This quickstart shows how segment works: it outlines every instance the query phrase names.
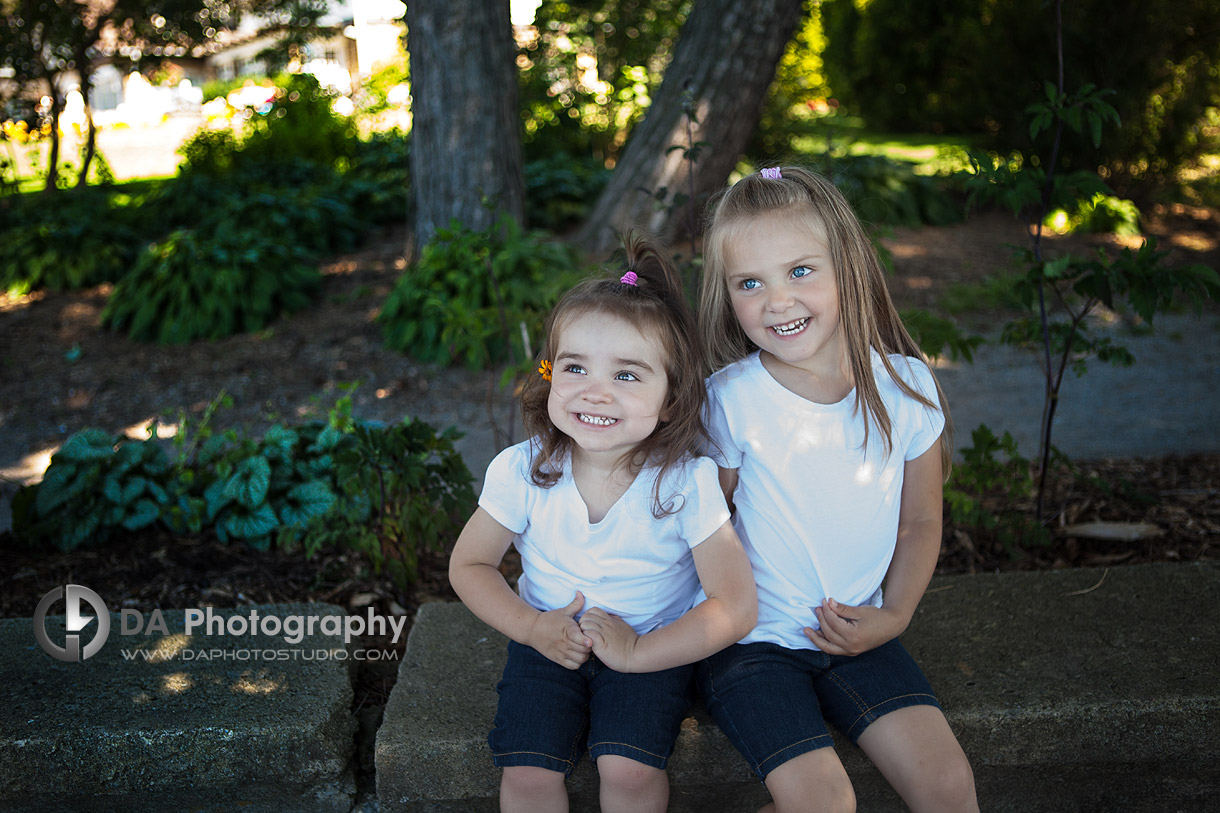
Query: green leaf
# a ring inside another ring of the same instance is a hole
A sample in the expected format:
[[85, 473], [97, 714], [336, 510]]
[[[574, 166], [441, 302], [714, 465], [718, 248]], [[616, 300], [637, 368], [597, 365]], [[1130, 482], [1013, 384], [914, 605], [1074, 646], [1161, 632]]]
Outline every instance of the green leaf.
[[160, 507], [150, 499], [141, 499], [135, 503], [132, 511], [122, 520], [122, 526], [129, 530], [137, 530], [147, 527], [156, 521], [160, 514]]
[[252, 509], [265, 503], [271, 476], [271, 468], [269, 463], [263, 456], [255, 455], [242, 460], [224, 487], [224, 496], [248, 508]]
[[36, 512], [42, 516], [47, 516], [80, 490], [81, 483], [77, 478], [77, 466], [70, 463], [60, 463], [53, 459], [37, 489], [34, 505]]
[[225, 524], [228, 532], [232, 537], [248, 540], [255, 540], [261, 537], [267, 537], [278, 527], [279, 523], [274, 511], [265, 502], [252, 512], [242, 512], [236, 511], [231, 514]]
[[288, 491], [285, 504], [280, 511], [280, 518], [285, 526], [303, 527], [311, 519], [325, 514], [335, 505], [336, 497], [333, 491], [324, 483], [316, 481], [298, 484]]
[[53, 457], [61, 457], [64, 461], [79, 462], [93, 461], [106, 459], [114, 455], [114, 440], [112, 436], [100, 429], [86, 429], [72, 435]]

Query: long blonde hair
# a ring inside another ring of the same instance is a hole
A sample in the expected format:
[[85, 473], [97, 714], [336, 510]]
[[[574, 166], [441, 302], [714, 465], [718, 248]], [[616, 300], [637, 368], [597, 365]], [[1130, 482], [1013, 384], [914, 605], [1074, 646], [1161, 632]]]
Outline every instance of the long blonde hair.
[[[659, 518], [681, 509], [660, 493], [665, 474], [688, 457], [701, 456], [707, 437], [701, 420], [706, 394], [703, 380], [704, 356], [694, 315], [684, 297], [680, 275], [673, 261], [653, 242], [634, 231], [625, 238], [625, 267], [583, 281], [565, 293], [548, 316], [545, 340], [537, 361], [555, 359], [561, 331], [575, 318], [590, 313], [604, 313], [621, 319], [657, 340], [664, 359], [668, 390], [661, 414], [666, 416], [649, 435], [624, 456], [623, 463], [634, 476], [647, 464], [660, 468], [654, 492], [654, 515]], [[525, 429], [535, 442], [531, 474], [534, 484], [548, 488], [558, 481], [573, 440], [554, 426], [547, 411], [551, 385], [542, 375], [531, 375], [524, 385], [521, 397]], [[635, 284], [624, 284], [619, 280], [625, 270], [637, 274]]]
[[842, 338], [855, 389], [855, 407], [865, 418], [865, 441], [867, 445], [870, 422], [880, 431], [887, 453], [892, 449], [891, 423], [872, 372], [871, 350], [877, 350], [885, 370], [903, 392], [929, 408], [940, 408], [946, 422], [941, 438], [942, 469], [947, 478], [952, 461], [952, 424], [945, 396], [936, 376], [937, 404], [901, 380], [887, 355], [894, 353], [927, 360], [904, 326], [889, 295], [882, 266], [875, 249], [847, 200], [829, 179], [799, 167], [781, 167], [778, 177], [757, 173], [745, 177], [713, 198], [709, 205], [704, 244], [704, 268], [699, 307], [699, 321], [711, 372], [738, 360], [757, 349], [738, 322], [729, 298], [725, 252], [726, 245], [750, 220], [769, 215], [783, 216], [808, 226], [811, 234], [824, 233], [836, 275]]

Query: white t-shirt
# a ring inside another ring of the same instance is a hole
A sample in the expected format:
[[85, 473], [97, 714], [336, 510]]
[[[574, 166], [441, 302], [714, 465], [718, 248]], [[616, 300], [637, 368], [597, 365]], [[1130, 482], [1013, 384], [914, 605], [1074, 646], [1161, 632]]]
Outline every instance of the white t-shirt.
[[[757, 352], [717, 372], [709, 380], [708, 429], [717, 447], [710, 452], [723, 468], [738, 469], [734, 524], [751, 561], [758, 590], [759, 616], [757, 626], [742, 642], [768, 641], [793, 649], [816, 649], [802, 631], [803, 627], [819, 628], [813, 610], [826, 596], [846, 605], [881, 604], [881, 586], [895, 549], [905, 461], [919, 457], [938, 440], [944, 425], [943, 414], [906, 396], [891, 379], [874, 350], [873, 373], [892, 424], [892, 450], [889, 455], [874, 423], [864, 451], [864, 417], [854, 411], [855, 390], [837, 404], [816, 404], [784, 388], [764, 367]], [[919, 360], [891, 354], [890, 361], [904, 381], [936, 403], [936, 390], [930, 370]]]
[[717, 464], [707, 457], [692, 458], [672, 469], [661, 485], [662, 501], [672, 500], [681, 509], [658, 520], [653, 516], [654, 486], [659, 468], [645, 468], [599, 523], [589, 523], [587, 508], [574, 483], [566, 460], [561, 478], [550, 488], [539, 487], [530, 480], [531, 441], [525, 441], [502, 451], [489, 465], [479, 503], [498, 523], [517, 535], [514, 543], [521, 554], [523, 573], [518, 582], [519, 595], [531, 606], [544, 612], [569, 605], [578, 590], [586, 596], [585, 609], [596, 606], [621, 617], [640, 635], [673, 622], [692, 607], [700, 586], [691, 551], [729, 520], [729, 512], [719, 485]]

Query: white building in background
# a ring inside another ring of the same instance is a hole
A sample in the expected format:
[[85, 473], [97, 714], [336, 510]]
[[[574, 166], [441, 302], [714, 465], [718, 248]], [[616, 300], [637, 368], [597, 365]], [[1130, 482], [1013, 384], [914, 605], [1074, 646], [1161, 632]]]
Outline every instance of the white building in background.
[[[121, 54], [94, 67], [91, 100], [96, 122], [104, 124], [114, 120], [130, 123], [150, 123], [175, 112], [198, 111], [202, 98], [202, 85], [208, 81], [266, 74], [266, 67], [257, 58], [274, 40], [257, 35], [263, 21], [248, 17], [235, 31], [223, 33], [201, 56], [167, 56], [184, 77], [174, 86], [152, 86], [140, 74], [124, 70], [129, 61]], [[400, 0], [332, 0], [328, 13], [320, 20], [322, 28], [334, 32], [308, 43], [302, 63], [291, 68], [316, 75], [320, 82], [345, 94], [383, 64], [400, 58], [405, 6]], [[79, 79], [68, 73], [59, 87], [70, 107], [79, 104]]]
[[[304, 59], [297, 69], [316, 75], [321, 82], [345, 93], [361, 79], [369, 76], [381, 65], [398, 58], [401, 49], [400, 40], [403, 32], [402, 17], [406, 6], [399, 0], [347, 0], [343, 2], [331, 2], [329, 11], [320, 21], [321, 26], [335, 33], [314, 40], [305, 46]], [[205, 60], [211, 78], [230, 79], [246, 75], [264, 74], [267, 68], [259, 59], [259, 54], [273, 44], [273, 38], [257, 35], [263, 21], [249, 17]]]

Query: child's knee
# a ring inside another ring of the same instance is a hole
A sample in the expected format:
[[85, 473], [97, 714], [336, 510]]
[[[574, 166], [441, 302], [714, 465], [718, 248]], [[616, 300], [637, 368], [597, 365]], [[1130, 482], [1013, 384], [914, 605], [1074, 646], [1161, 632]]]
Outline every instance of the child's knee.
[[549, 796], [557, 792], [565, 792], [565, 777], [563, 773], [540, 767], [530, 766], [513, 766], [504, 768], [501, 785], [501, 793], [515, 798], [536, 798]]
[[853, 813], [856, 809], [856, 798], [850, 779], [832, 748], [824, 748], [802, 754], [782, 764], [766, 775], [765, 783], [774, 800], [777, 813], [794, 813], [798, 811], [832, 811], [836, 813]]
[[944, 760], [936, 766], [930, 784], [935, 798], [929, 809], [948, 811], [963, 811], [978, 810], [975, 783], [972, 769], [967, 759], [963, 754], [953, 759]]
[[667, 787], [667, 777], [664, 770], [647, 765], [629, 758], [615, 755], [604, 755], [597, 758], [596, 762], [601, 786], [604, 792], [608, 790], [617, 795], [631, 797], [653, 793], [660, 787]]

